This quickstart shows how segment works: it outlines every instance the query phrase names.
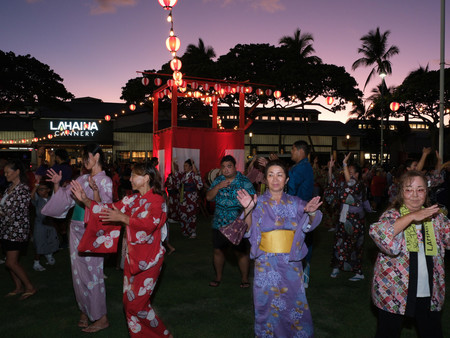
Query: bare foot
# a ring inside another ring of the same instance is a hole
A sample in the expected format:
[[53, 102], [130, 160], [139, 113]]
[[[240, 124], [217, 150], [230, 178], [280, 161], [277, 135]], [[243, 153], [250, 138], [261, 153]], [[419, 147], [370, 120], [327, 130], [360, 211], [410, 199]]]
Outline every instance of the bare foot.
[[106, 315], [102, 317], [101, 318], [82, 330], [83, 332], [94, 333], [107, 328], [108, 326], [109, 328], [109, 323], [107, 318]]
[[80, 318], [78, 323], [78, 327], [83, 328], [87, 328], [89, 325], [89, 323], [87, 315], [83, 313], [81, 313]]

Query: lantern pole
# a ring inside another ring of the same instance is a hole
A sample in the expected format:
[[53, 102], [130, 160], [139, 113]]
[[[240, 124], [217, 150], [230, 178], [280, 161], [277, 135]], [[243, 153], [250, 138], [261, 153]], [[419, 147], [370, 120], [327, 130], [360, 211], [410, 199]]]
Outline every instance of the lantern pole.
[[445, 80], [444, 82], [445, 76], [444, 78], [445, 72], [445, 0], [441, 0], [441, 22], [440, 33], [441, 37], [440, 46], [440, 105], [439, 103], [440, 111], [439, 136], [439, 154], [442, 159], [444, 156], [444, 86]]
[[381, 92], [381, 111], [380, 132], [380, 164], [383, 164], [384, 156], [384, 128], [384, 94], [385, 82], [386, 72], [385, 74], [383, 70], [379, 75], [382, 79]]

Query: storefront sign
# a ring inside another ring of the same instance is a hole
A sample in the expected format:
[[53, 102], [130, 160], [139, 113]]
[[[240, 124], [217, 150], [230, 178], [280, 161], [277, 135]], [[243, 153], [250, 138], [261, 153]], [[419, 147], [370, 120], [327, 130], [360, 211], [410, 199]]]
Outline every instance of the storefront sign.
[[[52, 143], [94, 142], [105, 144], [113, 144], [113, 133], [112, 122], [106, 122], [100, 123], [99, 120], [76, 119], [40, 119], [34, 121], [34, 125], [35, 133], [37, 138], [46, 138], [47, 142]], [[50, 140], [48, 135], [54, 136]]]

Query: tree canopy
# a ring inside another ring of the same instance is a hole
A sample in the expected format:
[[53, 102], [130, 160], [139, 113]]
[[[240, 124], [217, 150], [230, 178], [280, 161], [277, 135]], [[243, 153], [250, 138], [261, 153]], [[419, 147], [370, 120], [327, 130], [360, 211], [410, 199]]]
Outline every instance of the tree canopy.
[[0, 111], [12, 111], [34, 109], [38, 106], [51, 106], [73, 98], [73, 94], [67, 91], [65, 87], [62, 83], [63, 79], [57, 74], [47, 65], [42, 63], [29, 55], [22, 56], [16, 55], [12, 52], [7, 52], [0, 51]]
[[[293, 37], [285, 36], [280, 39], [280, 45], [276, 46], [269, 44], [238, 44], [230, 49], [228, 53], [220, 56], [214, 61], [215, 53], [213, 48], [208, 46], [200, 38], [198, 46], [189, 45], [184, 55], [179, 58], [183, 61], [182, 73], [186, 76], [192, 76], [218, 79], [224, 81], [249, 83], [254, 89], [252, 93], [246, 95], [247, 102], [262, 104], [266, 105], [271, 103], [279, 109], [286, 108], [304, 108], [309, 105], [318, 105], [317, 98], [325, 96], [332, 96], [336, 99], [332, 108], [324, 107], [335, 112], [345, 109], [345, 104], [351, 102], [357, 104], [361, 101], [362, 93], [357, 87], [357, 81], [341, 67], [322, 63], [321, 59], [314, 55], [313, 40], [312, 35], [308, 33], [302, 34], [298, 28]], [[137, 79], [129, 81], [123, 89], [122, 98], [130, 102], [144, 102], [145, 96], [150, 94], [154, 90], [152, 86], [137, 89], [133, 87], [139, 85]], [[255, 90], [260, 84], [263, 89], [281, 90], [283, 98], [275, 101], [274, 97], [256, 95]], [[220, 101], [234, 107], [238, 103], [238, 95], [228, 95]], [[171, 74], [169, 62], [161, 67], [160, 73]]]

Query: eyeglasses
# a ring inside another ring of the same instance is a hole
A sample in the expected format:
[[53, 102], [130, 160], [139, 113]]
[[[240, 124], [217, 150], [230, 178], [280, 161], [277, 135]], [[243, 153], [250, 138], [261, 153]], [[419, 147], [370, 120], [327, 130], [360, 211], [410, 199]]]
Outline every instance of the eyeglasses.
[[404, 194], [407, 195], [414, 195], [412, 194], [422, 195], [426, 194], [427, 190], [424, 188], [413, 189], [411, 188], [404, 188], [403, 191]]

